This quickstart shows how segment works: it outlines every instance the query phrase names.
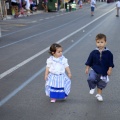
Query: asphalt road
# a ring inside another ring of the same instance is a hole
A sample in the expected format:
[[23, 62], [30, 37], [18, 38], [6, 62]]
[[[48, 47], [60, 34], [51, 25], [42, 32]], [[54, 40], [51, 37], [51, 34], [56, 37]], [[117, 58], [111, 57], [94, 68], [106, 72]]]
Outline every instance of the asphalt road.
[[[2, 36], [0, 39], [0, 120], [66, 120], [120, 120], [120, 97], [119, 93], [120, 89], [119, 75], [120, 65], [120, 40], [119, 42], [120, 35], [119, 33], [120, 29], [120, 18], [116, 18], [116, 14], [115, 3], [108, 4], [103, 2], [100, 3], [97, 3], [97, 7], [95, 11], [95, 14], [92, 18], [90, 15], [90, 6], [87, 4], [83, 5], [83, 8], [73, 12], [60, 12], [42, 13], [37, 15], [33, 15], [28, 17], [21, 17], [21, 18], [2, 21], [0, 23], [2, 30]], [[50, 45], [55, 42], [59, 43], [63, 46], [64, 52], [63, 54], [67, 57], [72, 73], [72, 85], [70, 94], [66, 101], [58, 101], [54, 104], [50, 103], [50, 99], [45, 96], [44, 87], [45, 83], [44, 78], [44, 72], [46, 63], [46, 59], [49, 57], [48, 50]], [[106, 34], [107, 38], [107, 47], [111, 50], [114, 55], [114, 61], [115, 67], [113, 70], [112, 76], [110, 76], [110, 81], [107, 86], [105, 90], [103, 90], [103, 102], [98, 102], [95, 97], [95, 95], [89, 95], [89, 89], [87, 83], [87, 75], [84, 74], [85, 69], [85, 65], [84, 65], [89, 54], [95, 47], [95, 37], [98, 33], [102, 33]]]

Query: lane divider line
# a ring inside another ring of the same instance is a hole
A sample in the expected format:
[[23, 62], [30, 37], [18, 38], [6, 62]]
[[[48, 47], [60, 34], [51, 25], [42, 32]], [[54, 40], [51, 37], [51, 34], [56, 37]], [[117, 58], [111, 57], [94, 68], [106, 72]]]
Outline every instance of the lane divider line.
[[[9, 100], [13, 97], [20, 91], [25, 87], [36, 78], [43, 72], [45, 71], [45, 67], [44, 67], [41, 69], [31, 77], [28, 79], [16, 89], [3, 99], [0, 101], [0, 107], [3, 105]], [[70, 46], [70, 47], [66, 49], [63, 53], [64, 54], [68, 52], [79, 43], [92, 32], [100, 26], [102, 25], [100, 24], [103, 24], [105, 20], [104, 20], [96, 26], [90, 31], [77, 41]]]
[[[29, 58], [15, 66], [6, 71], [1, 74], [0, 75], [0, 79], [4, 78], [4, 77], [13, 72], [24, 65], [36, 58], [45, 52], [49, 50], [49, 47], [46, 48], [38, 53]], [[70, 34], [63, 38], [57, 42], [55, 43], [60, 43], [64, 41], [68, 38], [80, 31], [88, 26], [102, 17], [114, 10], [115, 8], [107, 12], [95, 19], [84, 26]]]
[[[10, 46], [15, 44], [29, 39], [30, 38], [32, 38], [40, 35], [46, 33], [50, 31], [55, 30], [64, 26], [71, 24], [71, 23], [76, 21], [79, 20], [80, 16], [79, 18], [75, 19], [74, 20], [67, 23], [59, 26], [55, 28], [50, 29], [46, 31], [36, 34], [33, 35], [28, 37], [15, 42], [8, 44], [5, 45], [0, 47], [0, 49]], [[54, 21], [54, 20], [53, 19], [53, 21]], [[26, 29], [27, 29], [27, 28], [26, 27]]]

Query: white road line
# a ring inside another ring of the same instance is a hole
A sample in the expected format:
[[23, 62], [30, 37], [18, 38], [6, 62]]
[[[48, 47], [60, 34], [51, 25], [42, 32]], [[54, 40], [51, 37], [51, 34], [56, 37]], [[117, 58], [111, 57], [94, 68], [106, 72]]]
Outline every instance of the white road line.
[[53, 16], [49, 18], [54, 18], [56, 16]]
[[15, 44], [29, 39], [40, 35], [48, 32], [62, 27], [68, 25], [73, 22], [79, 19], [79, 16], [76, 20], [75, 18], [74, 20], [61, 25], [55, 28], [50, 29], [46, 31], [44, 31], [40, 33], [38, 33], [28, 37], [22, 39], [11, 43], [10, 44], [6, 44], [6, 45], [0, 47], [0, 49], [10, 46]]
[[1, 79], [7, 75], [11, 73], [21, 67], [34, 59], [45, 52], [50, 48], [48, 46], [47, 48], [43, 50], [31, 57], [22, 62], [10, 69], [1, 74], [0, 75], [0, 79]]
[[48, 17], [46, 18], [44, 19], [51, 19]]
[[[26, 30], [32, 28], [36, 26], [45, 24], [46, 22], [42, 24], [41, 23], [30, 27], [24, 28], [24, 29], [13, 32], [3, 35], [2, 36], [2, 37], [10, 35], [16, 33], [20, 32], [24, 30]], [[45, 19], [40, 19], [40, 21], [43, 20]], [[51, 20], [53, 21], [49, 21], [52, 22], [56, 20]]]
[[[49, 50], [49, 47], [46, 48], [33, 56], [24, 61], [10, 69], [1, 74], [0, 75], [0, 79], [1, 79], [9, 74], [13, 72], [24, 65], [36, 58], [48, 50]], [[88, 26], [94, 22], [101, 18], [115, 9], [114, 7], [113, 9], [112, 9], [109, 11], [100, 16], [87, 24], [79, 29], [68, 35], [57, 42], [57, 43], [61, 43], [61, 42], [66, 40], [68, 38], [80, 31]]]
[[30, 21], [32, 22], [27, 22], [30, 23], [34, 23], [38, 21]]
[[39, 19], [39, 21], [45, 20], [43, 19]]
[[[44, 67], [41, 69], [31, 77], [28, 79], [21, 85], [8, 95], [3, 99], [0, 101], [0, 106], [4, 105], [4, 104], [14, 96], [20, 91], [27, 85], [31, 82], [42, 73], [45, 69], [45, 67]], [[71, 50], [71, 49], [77, 45], [86, 37], [92, 32], [100, 26], [102, 25], [100, 24], [103, 24], [105, 20], [103, 21], [99, 24], [93, 28], [93, 29], [83, 36], [83, 37], [73, 44], [63, 52], [64, 54]]]

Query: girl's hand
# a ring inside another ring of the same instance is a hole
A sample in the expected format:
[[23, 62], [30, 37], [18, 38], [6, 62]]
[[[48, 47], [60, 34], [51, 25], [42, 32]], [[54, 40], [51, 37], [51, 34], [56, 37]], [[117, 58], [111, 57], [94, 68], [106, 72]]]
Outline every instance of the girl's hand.
[[47, 80], [49, 72], [49, 68], [47, 66], [45, 72], [44, 80]]
[[72, 74], [70, 73], [68, 73], [68, 77], [71, 78], [72, 78]]
[[48, 76], [49, 75], [45, 75], [44, 80], [47, 80]]
[[69, 66], [65, 68], [67, 72], [68, 77], [71, 78], [72, 77], [71, 72]]

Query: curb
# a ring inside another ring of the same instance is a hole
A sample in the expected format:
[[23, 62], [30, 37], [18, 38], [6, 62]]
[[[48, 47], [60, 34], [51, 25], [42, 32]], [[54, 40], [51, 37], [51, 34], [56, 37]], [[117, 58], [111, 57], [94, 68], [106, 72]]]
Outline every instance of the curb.
[[[7, 16], [3, 18], [3, 20], [7, 20], [14, 19], [14, 16], [12, 15], [7, 15]], [[45, 12], [41, 10], [40, 12], [39, 10], [35, 12], [34, 11], [32, 15], [30, 12], [29, 16], [35, 15], [38, 14]], [[27, 17], [27, 15], [19, 15], [19, 17], [17, 18], [23, 17]]]
[[[34, 11], [32, 15], [30, 12], [29, 16], [38, 14], [43, 13], [45, 12], [43, 10], [39, 10], [35, 12]], [[8, 15], [1, 20], [7, 20], [14, 19], [14, 16], [12, 15]], [[19, 17], [17, 18], [23, 17], [27, 17], [27, 15], [19, 15]], [[61, 12], [63, 12], [67, 10], [63, 8], [64, 9], [60, 9]]]

